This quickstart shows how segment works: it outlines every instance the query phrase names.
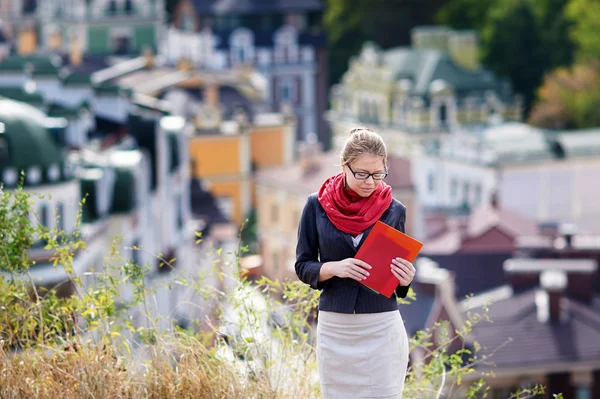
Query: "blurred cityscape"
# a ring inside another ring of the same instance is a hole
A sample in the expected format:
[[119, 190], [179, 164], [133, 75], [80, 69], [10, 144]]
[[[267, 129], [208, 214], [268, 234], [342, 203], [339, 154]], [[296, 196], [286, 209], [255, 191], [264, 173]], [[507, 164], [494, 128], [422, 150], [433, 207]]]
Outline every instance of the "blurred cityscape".
[[[600, 166], [600, 39], [590, 38], [600, 31], [600, 4], [593, 0], [535, 1], [374, 1], [372, 5], [339, 0], [223, 1], [219, 0], [0, 0], [0, 176], [4, 189], [16, 189], [21, 171], [25, 171], [24, 190], [47, 195], [35, 204], [40, 223], [73, 232], [83, 196], [82, 233], [88, 248], [75, 256], [74, 267], [80, 276], [103, 267], [114, 236], [122, 236], [121, 249], [138, 264], [151, 264], [149, 278], [156, 283], [172, 284], [176, 275], [154, 255], [174, 260], [174, 270], [194, 272], [211, 269], [216, 259], [234, 256], [240, 241], [250, 249], [241, 262], [249, 278], [296, 279], [294, 268], [297, 227], [306, 198], [340, 168], [339, 148], [350, 128], [364, 125], [381, 134], [388, 145], [390, 169], [387, 182], [407, 209], [407, 233], [424, 242], [413, 286], [417, 301], [400, 307], [409, 335], [445, 319], [456, 329], [465, 322], [469, 306], [482, 307], [491, 297], [490, 324], [475, 326], [471, 338], [494, 352], [493, 365], [478, 364], [480, 370], [494, 369], [489, 398], [506, 398], [520, 386], [540, 383], [570, 399], [600, 398]], [[181, 325], [209, 316], [211, 301], [183, 287], [179, 290], [157, 290], [156, 315], [173, 315]], [[53, 286], [68, 277], [55, 267], [41, 244], [31, 248], [32, 274], [43, 286]], [[205, 281], [226, 292], [228, 281], [214, 277]], [[413, 350], [410, 361], [415, 362], [426, 354]], [[123, 291], [121, 297], [124, 302], [134, 293]], [[60, 295], [71, 295], [67, 284]]]

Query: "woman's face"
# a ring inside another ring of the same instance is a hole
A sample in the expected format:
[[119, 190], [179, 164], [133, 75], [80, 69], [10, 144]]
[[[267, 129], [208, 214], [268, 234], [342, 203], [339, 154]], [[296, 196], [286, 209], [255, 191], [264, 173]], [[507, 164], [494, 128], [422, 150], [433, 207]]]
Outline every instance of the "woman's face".
[[345, 174], [347, 187], [349, 188], [362, 197], [369, 197], [382, 182], [382, 180], [375, 180], [371, 175], [365, 180], [357, 179], [353, 174], [364, 173], [372, 174], [375, 173], [386, 173], [384, 161], [382, 157], [368, 154], [364, 154], [350, 164], [344, 165], [343, 170]]

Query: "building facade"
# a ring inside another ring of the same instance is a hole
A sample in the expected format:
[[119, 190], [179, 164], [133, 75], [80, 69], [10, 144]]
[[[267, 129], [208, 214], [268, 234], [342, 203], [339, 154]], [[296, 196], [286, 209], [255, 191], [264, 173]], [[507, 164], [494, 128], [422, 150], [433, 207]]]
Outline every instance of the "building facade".
[[160, 0], [95, 0], [91, 1], [79, 0], [59, 0], [48, 2], [39, 2], [36, 11], [40, 26], [38, 42], [41, 49], [69, 53], [72, 47], [79, 47], [84, 54], [91, 56], [124, 55], [140, 54], [146, 48], [155, 49], [158, 38], [162, 35], [164, 15], [164, 2]]
[[[78, 228], [87, 248], [74, 256], [73, 269], [86, 286], [94, 283], [92, 271], [101, 272], [111, 266], [120, 266], [107, 259], [116, 236], [119, 255], [137, 264], [149, 266], [148, 283], [167, 282], [176, 275], [164, 272], [171, 270], [158, 255], [166, 259], [176, 259], [175, 268], [192, 270], [196, 261], [191, 255], [194, 239], [189, 223], [190, 219], [189, 168], [187, 142], [183, 134], [186, 122], [180, 117], [164, 117], [143, 121], [131, 110], [129, 136], [102, 143], [93, 140], [76, 149], [70, 148], [66, 119], [48, 116], [33, 106], [0, 97], [0, 147], [2, 155], [0, 162], [0, 175], [5, 189], [15, 189], [21, 171], [25, 173], [24, 188], [32, 194], [34, 202], [31, 217], [33, 222], [49, 228], [57, 228], [71, 234]], [[52, 254], [45, 250], [40, 242], [31, 247], [30, 257], [37, 262], [29, 271], [37, 284], [50, 288], [70, 278], [62, 267], [55, 268], [51, 259]], [[178, 303], [177, 292], [158, 290], [156, 315], [167, 315]], [[122, 284], [119, 300], [126, 302], [132, 298], [133, 290], [126, 284]], [[134, 315], [142, 320], [145, 316], [140, 311]], [[79, 210], [81, 214], [80, 224], [77, 219]]]
[[388, 128], [401, 132], [424, 135], [429, 133], [435, 136], [464, 128], [475, 129], [504, 120], [519, 120], [523, 117], [520, 97], [514, 95], [509, 82], [495, 77], [492, 73], [479, 65], [477, 37], [475, 31], [456, 32], [444, 27], [419, 27], [412, 30], [412, 46], [382, 50], [374, 43], [365, 43], [360, 54], [350, 61], [349, 69], [344, 75], [341, 82], [331, 90], [331, 118], [334, 123], [346, 121]]
[[252, 65], [265, 76], [268, 84], [267, 105], [270, 111], [280, 111], [282, 107], [291, 107], [298, 119], [297, 139], [302, 140], [310, 133], [316, 133], [325, 146], [329, 145], [328, 127], [323, 118], [327, 105], [327, 53], [325, 35], [320, 28], [320, 21], [323, 10], [322, 2], [317, 0], [304, 1], [292, 0], [264, 3], [257, 1], [250, 1], [241, 3], [218, 0], [209, 1], [191, 0], [180, 0], [173, 14], [173, 20], [160, 44], [160, 55], [173, 65], [186, 58], [195, 66], [205, 69], [226, 70], [242, 65]]

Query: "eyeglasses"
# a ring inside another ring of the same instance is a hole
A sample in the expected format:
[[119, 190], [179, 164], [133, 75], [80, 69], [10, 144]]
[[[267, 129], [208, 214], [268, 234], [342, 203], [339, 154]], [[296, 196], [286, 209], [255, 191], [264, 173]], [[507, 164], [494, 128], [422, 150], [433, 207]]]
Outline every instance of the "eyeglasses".
[[354, 172], [350, 166], [349, 164], [346, 165], [350, 171], [357, 180], [366, 180], [370, 177], [372, 177], [374, 181], [375, 180], [382, 180], [388, 175], [387, 171], [382, 173], [382, 172], [371, 173], [363, 172]]

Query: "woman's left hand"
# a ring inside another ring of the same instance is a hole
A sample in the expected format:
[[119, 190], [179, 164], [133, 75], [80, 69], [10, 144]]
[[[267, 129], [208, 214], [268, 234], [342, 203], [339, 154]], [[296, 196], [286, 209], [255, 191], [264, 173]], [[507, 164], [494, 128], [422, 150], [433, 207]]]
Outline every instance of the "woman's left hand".
[[391, 270], [394, 275], [399, 281], [401, 286], [408, 286], [412, 281], [414, 277], [416, 271], [412, 263], [404, 259], [400, 258], [396, 258], [392, 260], [391, 266]]

